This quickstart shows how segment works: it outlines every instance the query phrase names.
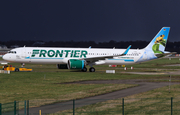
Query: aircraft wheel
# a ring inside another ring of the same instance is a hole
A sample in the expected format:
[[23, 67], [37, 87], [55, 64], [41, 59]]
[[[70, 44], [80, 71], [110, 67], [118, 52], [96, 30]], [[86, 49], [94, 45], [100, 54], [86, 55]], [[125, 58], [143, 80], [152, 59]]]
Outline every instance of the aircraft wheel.
[[91, 72], [95, 72], [95, 68], [93, 67], [92, 67], [88, 70]]
[[19, 72], [19, 68], [15, 68], [15, 72]]
[[84, 72], [88, 71], [87, 70], [87, 68], [85, 67], [81, 70]]

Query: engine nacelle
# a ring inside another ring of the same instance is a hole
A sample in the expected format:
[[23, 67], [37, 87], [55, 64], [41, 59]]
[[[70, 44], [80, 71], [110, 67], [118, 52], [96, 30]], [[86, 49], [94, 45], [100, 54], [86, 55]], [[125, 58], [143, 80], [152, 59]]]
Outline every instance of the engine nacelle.
[[85, 65], [85, 61], [83, 60], [72, 59], [68, 60], [68, 68], [71, 69], [83, 69]]
[[57, 64], [57, 68], [60, 69], [68, 69], [68, 68], [67, 64]]

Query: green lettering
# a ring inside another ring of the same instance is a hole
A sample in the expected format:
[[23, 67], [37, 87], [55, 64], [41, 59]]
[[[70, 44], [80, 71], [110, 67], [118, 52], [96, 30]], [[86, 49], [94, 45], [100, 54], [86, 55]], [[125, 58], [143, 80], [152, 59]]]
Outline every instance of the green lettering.
[[[51, 57], [53, 57], [55, 55], [55, 51], [53, 50], [49, 50], [48, 52], [48, 56]], [[51, 52], [52, 52], [52, 53], [51, 54]]]
[[75, 50], [74, 55], [74, 57], [79, 57], [79, 54], [80, 50]]
[[35, 57], [36, 54], [39, 54], [39, 50], [33, 50], [33, 52], [31, 56], [31, 57]]
[[73, 56], [73, 52], [75, 51], [72, 50], [70, 58], [71, 57]]
[[55, 58], [56, 57], [59, 55], [59, 57], [62, 57], [63, 55], [63, 50], [61, 50], [61, 53], [58, 49], [56, 52]]
[[81, 56], [80, 56], [82, 59], [83, 55], [85, 59], [87, 57], [85, 56], [89, 53], [87, 51], [83, 50], [81, 52]]
[[40, 53], [39, 57], [44, 56], [42, 57], [47, 57], [44, 55], [48, 52], [45, 50], [41, 50]]
[[72, 51], [70, 50], [64, 50], [66, 53], [65, 57], [68, 57], [68, 52]]

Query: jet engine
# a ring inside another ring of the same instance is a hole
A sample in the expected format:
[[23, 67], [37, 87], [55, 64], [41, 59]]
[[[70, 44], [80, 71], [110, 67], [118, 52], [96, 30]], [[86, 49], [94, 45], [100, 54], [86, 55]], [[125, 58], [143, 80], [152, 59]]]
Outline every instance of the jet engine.
[[84, 60], [70, 59], [69, 61], [68, 59], [68, 64], [67, 65], [69, 69], [83, 69], [85, 66], [85, 61]]

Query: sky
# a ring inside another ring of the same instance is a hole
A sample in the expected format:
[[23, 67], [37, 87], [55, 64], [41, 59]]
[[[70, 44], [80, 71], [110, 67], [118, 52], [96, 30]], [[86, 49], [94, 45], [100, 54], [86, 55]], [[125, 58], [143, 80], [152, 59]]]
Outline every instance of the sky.
[[147, 41], [151, 41], [153, 38], [159, 31], [163, 27], [171, 27], [168, 41], [180, 41], [180, 31], [179, 27], [180, 23], [180, 0], [2, 0], [0, 3], [0, 41], [17, 40], [31, 40], [54, 41], [85, 41], [106, 42], [111, 40], [118, 41], [134, 41], [138, 40]]

